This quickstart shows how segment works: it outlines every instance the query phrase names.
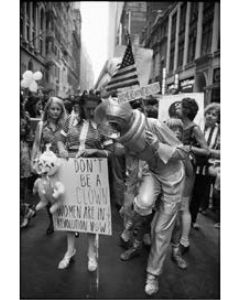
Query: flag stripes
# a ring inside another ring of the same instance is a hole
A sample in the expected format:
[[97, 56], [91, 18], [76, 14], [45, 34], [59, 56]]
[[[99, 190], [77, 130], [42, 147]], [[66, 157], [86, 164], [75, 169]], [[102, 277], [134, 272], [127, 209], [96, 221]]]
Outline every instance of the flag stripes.
[[117, 89], [136, 85], [139, 85], [138, 77], [134, 59], [132, 51], [132, 48], [130, 39], [127, 47], [120, 67], [115, 74], [114, 74], [106, 87], [106, 90], [110, 92], [111, 91], [116, 91]]

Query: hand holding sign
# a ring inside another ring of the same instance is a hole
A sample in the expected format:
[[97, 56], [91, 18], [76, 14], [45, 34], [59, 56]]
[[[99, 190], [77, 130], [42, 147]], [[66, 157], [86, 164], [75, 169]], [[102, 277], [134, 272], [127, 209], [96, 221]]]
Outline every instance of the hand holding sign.
[[98, 157], [107, 157], [108, 155], [107, 156], [107, 151], [103, 150], [93, 149], [86, 149], [82, 150], [79, 150], [77, 154], [76, 153], [76, 158], [85, 157], [91, 158]]

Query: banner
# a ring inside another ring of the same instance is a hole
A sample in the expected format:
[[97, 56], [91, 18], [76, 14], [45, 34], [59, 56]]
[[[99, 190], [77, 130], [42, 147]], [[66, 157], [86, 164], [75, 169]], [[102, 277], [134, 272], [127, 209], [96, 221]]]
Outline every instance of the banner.
[[175, 104], [179, 102], [180, 103], [183, 98], [187, 98], [187, 97], [195, 99], [198, 105], [198, 111], [194, 121], [197, 125], [199, 125], [202, 130], [204, 129], [204, 94], [202, 93], [188, 93], [184, 94], [180, 93], [182, 94], [172, 95], [159, 95], [155, 96], [159, 101], [158, 119], [162, 122], [170, 118], [175, 116]]
[[55, 230], [62, 231], [85, 232], [106, 235], [112, 235], [111, 216], [109, 189], [107, 158], [83, 158], [75, 159], [71, 158], [68, 160], [62, 160], [62, 164], [59, 171], [59, 179], [64, 185], [66, 190], [64, 203], [54, 215], [53, 217]]
[[123, 102], [130, 101], [135, 99], [144, 98], [148, 96], [156, 94], [160, 92], [160, 85], [157, 81], [156, 83], [151, 84], [144, 87], [136, 87], [133, 89], [130, 88], [126, 91], [118, 95], [119, 102]]

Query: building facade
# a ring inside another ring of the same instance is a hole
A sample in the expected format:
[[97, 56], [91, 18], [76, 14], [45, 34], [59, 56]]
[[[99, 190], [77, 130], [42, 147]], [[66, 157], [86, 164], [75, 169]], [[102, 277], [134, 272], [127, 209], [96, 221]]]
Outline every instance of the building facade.
[[147, 7], [147, 2], [134, 2], [128, 1], [130, 2], [124, 2], [124, 6], [123, 7], [119, 25], [118, 32], [116, 40], [116, 45], [126, 45], [128, 41], [128, 32], [130, 35], [130, 37], [133, 45], [140, 46], [141, 46], [141, 37], [142, 31], [144, 28], [146, 24], [147, 18], [146, 19]]
[[70, 95], [77, 94], [80, 86], [80, 63], [81, 41], [81, 17], [80, 10], [76, 8], [74, 2], [26, 2], [22, 1], [20, 4], [20, 65], [21, 76], [27, 70], [38, 71], [42, 71], [43, 77], [40, 83], [42, 90], [50, 95], [55, 95], [64, 98]]
[[205, 95], [205, 104], [215, 101], [220, 102], [220, 2], [176, 2], [169, 5], [166, 10], [157, 17], [144, 38], [145, 47], [154, 49], [154, 54], [153, 69], [151, 81], [159, 81], [161, 84], [164, 72], [166, 76], [166, 84], [165, 89], [167, 93], [203, 92]]

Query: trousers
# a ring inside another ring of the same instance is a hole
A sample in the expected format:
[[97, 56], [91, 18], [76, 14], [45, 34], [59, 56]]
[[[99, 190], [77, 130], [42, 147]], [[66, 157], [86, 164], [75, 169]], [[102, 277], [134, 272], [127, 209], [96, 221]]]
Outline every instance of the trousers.
[[143, 176], [143, 180], [140, 187], [138, 197], [135, 198], [134, 209], [140, 214], [145, 216], [150, 214], [160, 192], [162, 194], [158, 209], [157, 210], [153, 219], [151, 228], [152, 240], [152, 244], [148, 260], [147, 268], [147, 272], [157, 276], [161, 273], [164, 261], [166, 257], [168, 247], [171, 241], [174, 246], [179, 246], [181, 235], [181, 228], [179, 222], [176, 222], [178, 218], [181, 205], [184, 183], [184, 176], [177, 182], [172, 185], [169, 183], [165, 184], [159, 179], [158, 175], [150, 172]]

